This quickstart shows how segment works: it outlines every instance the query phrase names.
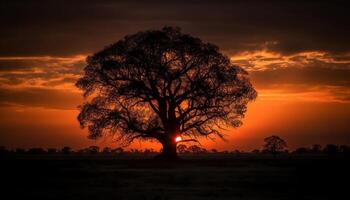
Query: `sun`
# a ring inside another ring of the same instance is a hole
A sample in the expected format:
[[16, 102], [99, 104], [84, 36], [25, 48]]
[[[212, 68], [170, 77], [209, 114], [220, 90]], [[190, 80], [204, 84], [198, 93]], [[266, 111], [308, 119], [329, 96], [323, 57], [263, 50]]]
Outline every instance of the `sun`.
[[181, 136], [178, 136], [175, 138], [175, 142], [179, 142], [183, 139], [182, 138]]

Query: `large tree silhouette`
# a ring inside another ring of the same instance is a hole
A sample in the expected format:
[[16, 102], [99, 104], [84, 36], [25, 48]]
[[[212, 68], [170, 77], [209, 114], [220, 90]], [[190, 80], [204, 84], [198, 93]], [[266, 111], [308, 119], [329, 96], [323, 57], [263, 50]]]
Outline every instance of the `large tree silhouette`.
[[150, 30], [126, 36], [122, 39], [87, 58], [87, 65], [84, 70], [84, 74], [75, 85], [84, 91], [87, 102], [81, 106], [78, 118], [82, 127], [88, 127], [90, 138], [98, 138], [104, 135], [113, 135], [120, 143], [129, 144], [135, 139], [146, 140], [158, 140], [163, 146], [162, 156], [169, 157], [177, 157], [175, 137], [182, 136], [184, 141], [194, 139], [200, 136], [209, 136], [214, 135], [223, 137], [219, 130], [226, 127], [237, 127], [241, 125], [241, 121], [247, 108], [247, 103], [256, 98], [256, 92], [249, 81], [247, 72], [241, 68], [230, 63], [229, 58], [219, 52], [218, 47], [212, 44], [203, 42], [199, 39], [186, 34], [181, 33], [179, 28], [165, 27], [160, 30]]

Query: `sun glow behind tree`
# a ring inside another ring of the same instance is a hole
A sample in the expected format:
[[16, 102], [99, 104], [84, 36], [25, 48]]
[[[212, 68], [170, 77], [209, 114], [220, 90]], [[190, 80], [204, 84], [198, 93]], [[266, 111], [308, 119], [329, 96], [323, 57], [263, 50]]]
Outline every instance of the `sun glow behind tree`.
[[181, 136], [177, 136], [175, 139], [175, 142], [179, 142], [182, 141], [182, 137]]

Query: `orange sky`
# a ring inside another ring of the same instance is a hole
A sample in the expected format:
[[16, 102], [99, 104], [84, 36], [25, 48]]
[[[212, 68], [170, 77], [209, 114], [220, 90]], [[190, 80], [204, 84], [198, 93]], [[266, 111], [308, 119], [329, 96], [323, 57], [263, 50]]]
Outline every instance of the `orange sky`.
[[[348, 8], [343, 2], [325, 1], [227, 1], [223, 0], [181, 1], [162, 1], [158, 0], [142, 1], [128, 0], [112, 1], [108, 0], [92, 1], [29, 1], [14, 0], [0, 2], [1, 23], [0, 40], [0, 144], [10, 148], [21, 147], [61, 147], [67, 145], [77, 149], [93, 144], [102, 146], [111, 145], [107, 138], [96, 141], [87, 140], [87, 130], [81, 130], [76, 117], [78, 113], [77, 106], [83, 102], [80, 91], [73, 84], [81, 76], [86, 56], [95, 52], [127, 35], [141, 30], [158, 29], [164, 26], [178, 26], [186, 33], [218, 45], [223, 53], [230, 57], [232, 62], [246, 69], [250, 74], [251, 80], [258, 93], [258, 98], [249, 104], [243, 126], [227, 132], [226, 142], [219, 139], [215, 141], [201, 140], [205, 148], [250, 150], [261, 147], [264, 137], [276, 134], [285, 139], [291, 149], [301, 146], [307, 146], [318, 143], [323, 145], [329, 143], [350, 144], [350, 46]], [[147, 148], [150, 144], [141, 144], [136, 142], [129, 148]]]
[[[207, 148], [228, 149], [238, 149], [249, 150], [261, 147], [263, 138], [272, 134], [276, 134], [287, 140], [290, 148], [294, 148], [298, 146], [306, 146], [314, 143], [327, 144], [325, 143], [349, 144], [349, 139], [347, 131], [349, 128], [348, 118], [350, 111], [350, 103], [304, 101], [291, 99], [285, 100], [277, 100], [261, 97], [259, 97], [256, 101], [249, 104], [248, 111], [245, 118], [243, 126], [237, 129], [226, 132], [227, 136], [227, 142], [220, 139], [213, 141], [202, 140], [203, 146]], [[1, 135], [1, 141], [9, 147], [31, 147], [35, 146], [48, 147], [61, 147], [65, 145], [71, 146], [77, 148], [85, 147], [92, 144], [102, 146], [117, 146], [109, 143], [108, 138], [95, 141], [88, 140], [86, 130], [81, 130], [76, 119], [78, 112], [77, 110], [64, 110], [40, 107], [18, 106], [10, 106], [5, 108], [1, 108], [0, 124], [2, 132]], [[137, 142], [130, 147], [133, 148], [149, 148], [149, 144], [144, 144]], [[151, 146], [159, 149], [159, 145], [152, 144]], [[261, 92], [260, 95], [266, 95]]]
[[[293, 80], [301, 78], [288, 71], [287, 75], [292, 81], [288, 83], [269, 83], [269, 81], [261, 81], [266, 75], [260, 72], [269, 73], [268, 66], [275, 62], [279, 63], [287, 68], [291, 68], [297, 65], [308, 65], [307, 61], [300, 59], [295, 63], [291, 63], [288, 59], [262, 51], [260, 52], [242, 53], [238, 55], [232, 55], [232, 62], [238, 62], [250, 72], [253, 84], [259, 94], [257, 99], [249, 104], [243, 126], [226, 132], [226, 141], [217, 138], [215, 141], [202, 139], [201, 141], [204, 147], [209, 149], [214, 148], [222, 150], [230, 150], [234, 149], [249, 150], [261, 147], [263, 138], [273, 134], [277, 134], [286, 140], [292, 149], [301, 146], [308, 146], [315, 143], [324, 144], [330, 143], [349, 144], [350, 140], [348, 133], [350, 129], [348, 118], [350, 111], [350, 100], [345, 98], [349, 95], [349, 88], [341, 86], [331, 86], [324, 84], [310, 84], [307, 76], [302, 80]], [[23, 80], [15, 84], [10, 79], [6, 82], [1, 82], [1, 87], [6, 95], [2, 99], [0, 122], [1, 132], [1, 143], [9, 147], [61, 147], [67, 145], [76, 148], [81, 148], [89, 145], [110, 146], [115, 148], [116, 144], [110, 142], [109, 137], [96, 141], [87, 140], [87, 130], [81, 130], [76, 119], [78, 112], [76, 108], [83, 100], [80, 93], [73, 84], [79, 75], [62, 70], [74, 66], [84, 66], [84, 56], [74, 56], [64, 58], [38, 57], [0, 58], [4, 60], [18, 61], [32, 63], [38, 63], [40, 67], [31, 68], [27, 71], [15, 70], [3, 71], [3, 75], [13, 75]], [[129, 148], [159, 148], [159, 144], [154, 144], [135, 142]], [[308, 59], [316, 59], [323, 60], [322, 53], [306, 52]], [[20, 76], [24, 74], [32, 76]], [[66, 81], [66, 77], [72, 78]], [[249, 68], [248, 63], [253, 66]]]

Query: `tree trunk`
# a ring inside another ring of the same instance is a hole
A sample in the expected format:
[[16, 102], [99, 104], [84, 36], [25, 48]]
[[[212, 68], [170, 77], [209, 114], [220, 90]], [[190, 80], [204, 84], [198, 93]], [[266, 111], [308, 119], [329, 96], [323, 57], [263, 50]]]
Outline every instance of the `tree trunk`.
[[179, 133], [180, 127], [180, 126], [177, 120], [176, 122], [175, 107], [170, 105], [168, 111], [169, 120], [163, 120], [166, 121], [164, 124], [165, 129], [167, 130], [163, 137], [159, 138], [159, 140], [161, 143], [163, 147], [163, 151], [161, 153], [158, 157], [164, 159], [172, 160], [179, 159], [176, 149], [177, 143], [175, 140], [176, 135]]
[[163, 148], [163, 150], [160, 155], [157, 156], [157, 158], [172, 160], [177, 159], [179, 158], [177, 154], [176, 147], [176, 143], [174, 139], [172, 138], [168, 138], [164, 141], [161, 141]]

